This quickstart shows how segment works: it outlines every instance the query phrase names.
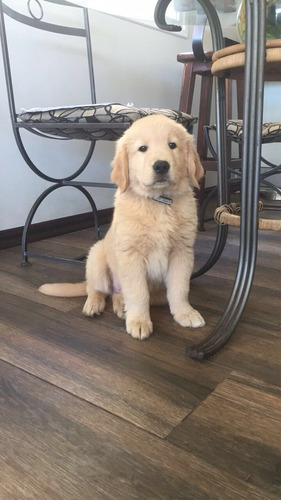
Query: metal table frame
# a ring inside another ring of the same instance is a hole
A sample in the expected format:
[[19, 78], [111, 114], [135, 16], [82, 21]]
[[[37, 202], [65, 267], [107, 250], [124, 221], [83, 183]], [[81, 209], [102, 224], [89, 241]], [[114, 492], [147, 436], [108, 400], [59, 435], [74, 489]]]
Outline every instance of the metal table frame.
[[[208, 337], [203, 341], [187, 349], [187, 354], [194, 359], [201, 360], [209, 357], [216, 353], [228, 340], [234, 331], [240, 320], [249, 296], [254, 276], [256, 261], [258, 237], [258, 204], [262, 141], [261, 137], [262, 125], [265, 51], [265, 0], [246, 0], [246, 45], [245, 78], [244, 111], [243, 117], [244, 127], [242, 155], [241, 210], [240, 244], [238, 265], [234, 285], [226, 308], [218, 323]], [[219, 205], [229, 203], [229, 192], [227, 170], [225, 94], [225, 78], [216, 78], [216, 110], [217, 133], [218, 175], [218, 197]], [[210, 0], [197, 0], [205, 11], [210, 27], [214, 51], [223, 48], [223, 38], [221, 25], [217, 13]], [[226, 243], [228, 226], [218, 226], [217, 238], [213, 251], [205, 265], [193, 275], [193, 278], [200, 276], [209, 270], [218, 260]], [[155, 12], [155, 21], [160, 28], [172, 31], [178, 31], [181, 27], [165, 24], [165, 12], [171, 0], [159, 0]]]

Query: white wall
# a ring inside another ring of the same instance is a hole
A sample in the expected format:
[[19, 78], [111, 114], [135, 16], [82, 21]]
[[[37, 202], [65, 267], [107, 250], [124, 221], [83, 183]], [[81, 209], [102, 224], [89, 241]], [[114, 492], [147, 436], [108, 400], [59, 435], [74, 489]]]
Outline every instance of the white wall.
[[[190, 50], [190, 42], [184, 39], [107, 15], [92, 11], [90, 16], [93, 35], [93, 49], [95, 62], [97, 95], [100, 103], [109, 101], [125, 103], [133, 102], [135, 106], [178, 108], [181, 81], [182, 67], [176, 60], [177, 52]], [[87, 69], [86, 62], [82, 56], [82, 47], [78, 38], [76, 46], [63, 42], [60, 36], [55, 34], [54, 42], [49, 34], [17, 25], [11, 21], [9, 27], [12, 35], [11, 56], [16, 68], [15, 81], [18, 109], [32, 107], [88, 103], [90, 99], [86, 78]], [[0, 230], [24, 225], [27, 214], [36, 197], [51, 184], [38, 178], [26, 165], [17, 149], [13, 135], [9, 117], [2, 61], [0, 57], [0, 93], [1, 97], [0, 121]], [[24, 133], [24, 141], [35, 162], [40, 162], [47, 173], [70, 173], [88, 146], [87, 141], [70, 141], [66, 143], [38, 138], [29, 133]], [[88, 201], [72, 188], [61, 188], [43, 203], [34, 221], [37, 222], [89, 211]], [[98, 143], [95, 157], [97, 161], [91, 163], [86, 172], [80, 177], [85, 180], [108, 181], [110, 173], [110, 163], [114, 150], [114, 143]], [[98, 208], [112, 207], [113, 190], [108, 189], [104, 190], [94, 190], [94, 195]], [[36, 85], [34, 71], [39, 71], [42, 83]], [[24, 10], [23, 0], [12, 0], [13, 7], [17, 4]], [[50, 37], [48, 50], [43, 48], [46, 37]], [[66, 69], [59, 66], [62, 54]], [[60, 7], [60, 14], [62, 19], [66, 8]], [[74, 60], [75, 64], [74, 72], [70, 66]], [[72, 15], [73, 9], [66, 9]]]

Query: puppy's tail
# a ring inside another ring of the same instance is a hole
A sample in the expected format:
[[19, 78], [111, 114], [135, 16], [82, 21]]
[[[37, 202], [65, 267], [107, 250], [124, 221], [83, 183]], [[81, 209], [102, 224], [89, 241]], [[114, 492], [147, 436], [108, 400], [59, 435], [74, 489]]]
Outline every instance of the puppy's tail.
[[87, 295], [86, 288], [86, 281], [78, 283], [61, 283], [45, 284], [39, 287], [38, 291], [43, 294], [52, 296], [63, 297], [72, 297], [85, 296]]

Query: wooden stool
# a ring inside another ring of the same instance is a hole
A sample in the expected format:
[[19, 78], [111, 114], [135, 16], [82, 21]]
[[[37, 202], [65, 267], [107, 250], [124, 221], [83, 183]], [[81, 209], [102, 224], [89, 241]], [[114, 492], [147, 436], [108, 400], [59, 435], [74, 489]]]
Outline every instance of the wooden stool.
[[[204, 125], [210, 125], [211, 108], [213, 85], [212, 60], [213, 52], [205, 52], [205, 61], [198, 60], [193, 53], [180, 53], [177, 57], [178, 62], [184, 63], [181, 91], [180, 97], [179, 110], [187, 113], [191, 112], [193, 102], [195, 85], [197, 76], [201, 77], [200, 97], [198, 119], [197, 144], [197, 150], [205, 171], [217, 171], [217, 161], [212, 157], [208, 157], [208, 149], [204, 134]], [[237, 110], [238, 118], [242, 119], [243, 113], [243, 89], [244, 85], [243, 76], [237, 80]], [[233, 87], [231, 78], [227, 78], [226, 83], [226, 108], [227, 118], [232, 118], [232, 105]], [[200, 184], [199, 200], [201, 206], [203, 202], [205, 194], [205, 175]], [[231, 159], [231, 164], [232, 168], [241, 168], [241, 159]]]

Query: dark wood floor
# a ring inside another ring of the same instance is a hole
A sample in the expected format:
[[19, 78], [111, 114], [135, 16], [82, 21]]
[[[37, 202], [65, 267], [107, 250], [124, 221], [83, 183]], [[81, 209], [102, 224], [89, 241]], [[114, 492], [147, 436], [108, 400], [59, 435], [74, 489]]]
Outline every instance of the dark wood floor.
[[[258, 265], [251, 296], [242, 320], [229, 344], [215, 357], [203, 363], [190, 360], [185, 354], [186, 347], [205, 337], [220, 318], [232, 286], [238, 250], [238, 230], [231, 229], [227, 246], [218, 264], [207, 274], [192, 283], [191, 302], [204, 316], [207, 325], [199, 330], [182, 328], [174, 323], [166, 307], [153, 308], [154, 333], [149, 340], [142, 342], [134, 340], [125, 333], [123, 322], [113, 315], [109, 303], [104, 315], [95, 319], [84, 318], [81, 313], [83, 298], [66, 299], [46, 297], [38, 293], [36, 287], [46, 281], [75, 281], [83, 278], [83, 268], [34, 259], [32, 267], [24, 268], [19, 265], [19, 248], [1, 251], [0, 268], [0, 369], [1, 373], [0, 446], [0, 500], [45, 499], [89, 500], [104, 499], [192, 499], [261, 499], [281, 499], [281, 332], [280, 233], [260, 233]], [[89, 229], [80, 232], [32, 244], [32, 248], [73, 256], [79, 254], [91, 245], [93, 234]], [[196, 266], [204, 261], [211, 250], [216, 226], [209, 222], [206, 232], [199, 234], [196, 246]]]

